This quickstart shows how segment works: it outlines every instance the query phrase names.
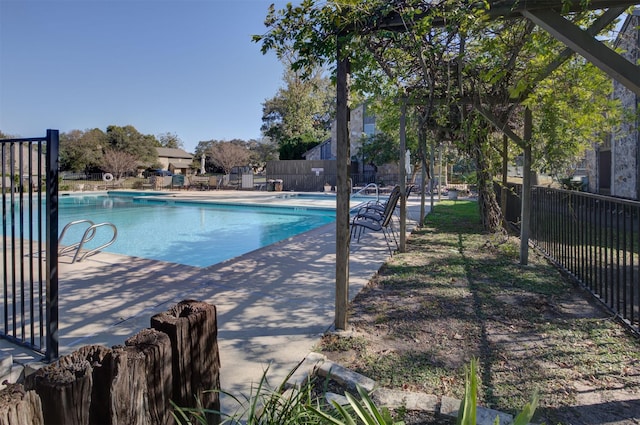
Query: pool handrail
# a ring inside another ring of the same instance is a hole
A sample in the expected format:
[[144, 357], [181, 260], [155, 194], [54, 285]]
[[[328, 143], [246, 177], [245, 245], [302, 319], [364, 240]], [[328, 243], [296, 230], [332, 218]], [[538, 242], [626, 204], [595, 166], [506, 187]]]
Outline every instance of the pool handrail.
[[[79, 220], [72, 221], [66, 224], [63, 229], [58, 239], [58, 256], [71, 251], [79, 246], [82, 242], [77, 242], [67, 246], [60, 248], [60, 245], [63, 240], [66, 233], [70, 227], [85, 223], [89, 225], [88, 229], [91, 229], [95, 222], [87, 219], [83, 219]], [[95, 230], [94, 228], [92, 234], [87, 234], [86, 235], [87, 231], [85, 231], [85, 237], [88, 237], [87, 242], [91, 240], [95, 235]]]
[[367, 189], [372, 187], [375, 188], [376, 198], [376, 202], [380, 201], [379, 200], [379, 188], [377, 184], [375, 183], [370, 183], [365, 186], [357, 191], [351, 194], [351, 198], [367, 190]]
[[[96, 229], [103, 226], [110, 226], [113, 230], [113, 236], [111, 240], [103, 244], [84, 253], [77, 262], [81, 262], [85, 258], [90, 255], [92, 255], [105, 248], [111, 245], [116, 241], [117, 237], [117, 229], [115, 225], [111, 223], [107, 222], [103, 222], [91, 226], [86, 230], [71, 263], [75, 262], [85, 242], [87, 242], [91, 240], [96, 232]], [[87, 236], [91, 233], [89, 232], [93, 232], [89, 237], [87, 240]]]
[[[100, 250], [105, 248], [113, 244], [117, 238], [117, 229], [115, 225], [107, 222], [95, 224], [92, 220], [84, 219], [70, 222], [64, 227], [58, 239], [58, 246], [59, 246], [69, 228], [79, 224], [89, 224], [80, 241], [58, 249], [58, 255], [69, 252], [75, 249], [75, 253], [71, 263], [80, 262], [88, 256], [94, 254]], [[86, 252], [78, 259], [79, 254], [84, 244], [90, 241], [95, 237], [98, 227], [109, 226], [113, 229], [113, 236], [111, 240], [101, 245]]]

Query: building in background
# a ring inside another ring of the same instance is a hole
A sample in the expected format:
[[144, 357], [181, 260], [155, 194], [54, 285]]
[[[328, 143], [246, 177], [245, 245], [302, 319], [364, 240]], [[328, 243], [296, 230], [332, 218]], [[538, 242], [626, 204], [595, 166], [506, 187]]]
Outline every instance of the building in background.
[[[640, 199], [640, 133], [638, 129], [639, 98], [636, 94], [618, 82], [614, 81], [613, 94], [614, 98], [620, 99], [624, 109], [630, 112], [627, 116], [635, 117], [635, 120], [623, 122], [618, 130], [603, 144], [595, 147], [595, 149], [587, 152], [586, 161], [586, 170], [588, 181], [589, 192], [636, 200]], [[615, 48], [621, 50], [621, 55], [636, 65], [640, 57], [640, 9], [636, 9], [628, 15], [621, 28], [615, 43]]]

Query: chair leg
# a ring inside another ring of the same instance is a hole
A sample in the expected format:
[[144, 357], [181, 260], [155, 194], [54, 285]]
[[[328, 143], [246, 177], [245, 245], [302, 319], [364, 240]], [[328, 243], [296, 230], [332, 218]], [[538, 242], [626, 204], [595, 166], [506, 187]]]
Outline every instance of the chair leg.
[[382, 231], [385, 238], [385, 240], [391, 256], [393, 256], [393, 252], [391, 246], [391, 245], [388, 238], [387, 232], [383, 227]]
[[350, 239], [356, 239], [359, 244], [362, 230], [361, 226], [358, 226], [355, 222], [351, 224], [350, 235]]

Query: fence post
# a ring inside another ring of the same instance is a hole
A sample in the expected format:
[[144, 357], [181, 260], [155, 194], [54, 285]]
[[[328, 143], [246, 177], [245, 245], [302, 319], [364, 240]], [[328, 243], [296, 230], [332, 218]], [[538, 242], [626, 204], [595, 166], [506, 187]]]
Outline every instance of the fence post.
[[532, 121], [532, 114], [530, 109], [526, 107], [524, 121], [524, 144], [523, 184], [522, 186], [521, 201], [522, 205], [521, 209], [520, 262], [521, 265], [528, 265], [528, 248], [530, 229], [530, 218], [531, 180], [531, 172], [532, 154], [531, 143]]
[[57, 364], [52, 364], [37, 371], [34, 378], [34, 389], [40, 397], [42, 404], [43, 416], [48, 424], [89, 425], [91, 398], [93, 384], [92, 373], [92, 367], [89, 361], [85, 359], [80, 359], [67, 365]]
[[47, 274], [46, 281], [46, 342], [45, 361], [50, 362], [58, 358], [59, 352], [58, 324], [59, 320], [58, 311], [58, 198], [59, 136], [58, 130], [47, 130], [46, 169], [46, 210], [47, 214], [46, 221], [46, 230], [47, 234], [46, 243]]
[[152, 329], [145, 329], [125, 341], [125, 346], [118, 346], [114, 347], [110, 365], [113, 372], [110, 382], [105, 383], [110, 390], [110, 410], [111, 424], [115, 425], [127, 423], [136, 424], [150, 424], [165, 425], [173, 423], [170, 401], [172, 397], [172, 352], [170, 339], [166, 334]]

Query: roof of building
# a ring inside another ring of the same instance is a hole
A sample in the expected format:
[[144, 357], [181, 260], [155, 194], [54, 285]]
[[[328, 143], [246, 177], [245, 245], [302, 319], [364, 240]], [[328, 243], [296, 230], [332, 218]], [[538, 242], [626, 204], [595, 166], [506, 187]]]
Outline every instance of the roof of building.
[[176, 158], [193, 159], [193, 155], [187, 152], [182, 149], [176, 148], [168, 148], [158, 147], [156, 149], [159, 157], [172, 158]]

